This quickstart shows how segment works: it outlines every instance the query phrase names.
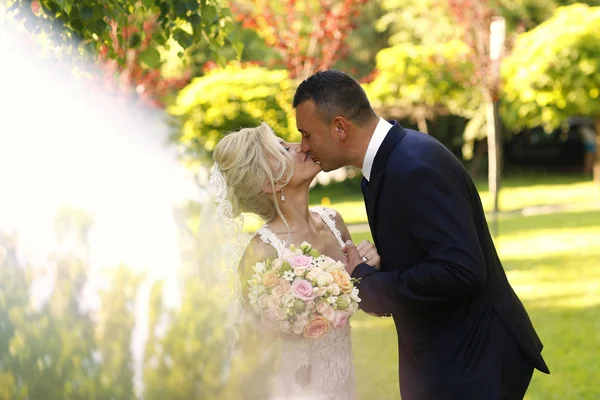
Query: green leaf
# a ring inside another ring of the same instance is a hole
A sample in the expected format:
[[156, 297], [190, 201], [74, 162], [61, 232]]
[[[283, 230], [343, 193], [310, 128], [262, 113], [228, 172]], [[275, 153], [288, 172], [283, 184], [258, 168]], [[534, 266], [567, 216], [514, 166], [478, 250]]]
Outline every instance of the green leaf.
[[139, 32], [134, 32], [129, 39], [128, 43], [128, 47], [133, 49], [138, 48], [141, 43], [141, 36]]
[[186, 9], [192, 12], [194, 12], [198, 10], [199, 6], [198, 0], [186, 0], [185, 3], [185, 5]]
[[144, 64], [150, 68], [154, 68], [158, 66], [161, 62], [161, 58], [160, 54], [157, 49], [153, 47], [149, 47], [149, 48], [143, 51], [140, 55], [140, 59]]
[[104, 21], [102, 20], [96, 20], [89, 24], [89, 28], [92, 33], [94, 33], [99, 36], [102, 36], [104, 31], [108, 28], [108, 24]]
[[186, 4], [184, 0], [177, 0], [174, 5], [174, 7], [175, 15], [180, 18], [185, 18], [187, 13], [187, 11]]
[[163, 32], [156, 32], [152, 34], [152, 40], [156, 42], [159, 45], [165, 45], [167, 41], [167, 39]]
[[155, 0], [142, 0], [142, 4], [147, 8], [148, 8], [152, 7], [155, 3]]
[[195, 32], [202, 23], [202, 18], [196, 13], [194, 13], [187, 18], [187, 20], [191, 25]]
[[173, 34], [173, 37], [184, 49], [189, 47], [193, 44], [194, 40], [194, 37], [190, 34], [183, 30], [179, 28], [176, 28]]
[[241, 60], [244, 48], [244, 44], [241, 42], [234, 42], [232, 45], [233, 48], [236, 54], [236, 58], [239, 62]]
[[88, 6], [84, 6], [79, 9], [79, 15], [82, 20], [82, 21], [87, 22], [91, 20], [94, 16], [94, 9]]
[[217, 14], [217, 11], [215, 7], [211, 6], [208, 6], [202, 9], [202, 17], [206, 23], [210, 24], [213, 23], [216, 18]]

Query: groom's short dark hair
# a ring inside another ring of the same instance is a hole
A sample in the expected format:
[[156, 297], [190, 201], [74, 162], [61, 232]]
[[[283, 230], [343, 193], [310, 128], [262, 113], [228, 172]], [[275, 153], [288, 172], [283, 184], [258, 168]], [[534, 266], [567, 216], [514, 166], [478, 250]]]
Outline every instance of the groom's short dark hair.
[[345, 73], [335, 70], [326, 70], [315, 73], [301, 83], [296, 90], [293, 101], [294, 108], [303, 103], [310, 100], [314, 101], [317, 111], [325, 122], [329, 123], [338, 115], [344, 116], [351, 121], [359, 125], [363, 124], [371, 118], [376, 117], [366, 94], [360, 84], [354, 79]]

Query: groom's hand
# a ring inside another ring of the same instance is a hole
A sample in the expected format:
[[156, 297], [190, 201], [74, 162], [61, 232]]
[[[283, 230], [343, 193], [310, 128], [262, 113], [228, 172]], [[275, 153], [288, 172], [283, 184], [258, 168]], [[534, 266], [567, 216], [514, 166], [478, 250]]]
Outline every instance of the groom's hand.
[[361, 258], [357, 249], [353, 242], [351, 240], [347, 240], [343, 249], [343, 250], [346, 255], [346, 269], [349, 274], [352, 275], [352, 273], [358, 264], [362, 263]]

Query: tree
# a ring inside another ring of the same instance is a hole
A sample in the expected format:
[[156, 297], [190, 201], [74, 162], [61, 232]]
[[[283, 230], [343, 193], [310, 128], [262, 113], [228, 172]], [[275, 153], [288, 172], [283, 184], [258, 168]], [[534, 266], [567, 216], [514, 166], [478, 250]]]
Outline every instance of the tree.
[[96, 316], [95, 333], [95, 338], [101, 365], [96, 392], [99, 399], [135, 399], [134, 380], [134, 368], [133, 355], [131, 349], [132, 332], [136, 323], [135, 306], [136, 295], [143, 279], [143, 274], [132, 272], [127, 266], [121, 265], [110, 269], [106, 275], [108, 287], [100, 291], [100, 308]]
[[175, 137], [181, 145], [186, 156], [191, 160], [199, 160], [212, 150], [224, 133], [244, 127], [257, 126], [264, 120], [279, 135], [285, 138], [297, 139], [292, 104], [294, 84], [286, 70], [271, 70], [251, 64], [241, 64], [234, 61], [224, 68], [214, 67], [203, 76], [195, 79], [184, 89], [179, 94], [176, 102], [168, 111], [180, 121], [181, 127]]
[[384, 14], [377, 20], [376, 27], [378, 31], [386, 31], [390, 34], [389, 44], [393, 46], [400, 44], [427, 45], [438, 45], [456, 39], [460, 39], [460, 31], [456, 29], [450, 15], [447, 2], [438, 0], [380, 0]]
[[[588, 116], [596, 119], [597, 143], [600, 144], [600, 44], [598, 37], [600, 23], [600, 7], [591, 7], [581, 4], [558, 8], [553, 17], [532, 30], [520, 36], [512, 53], [506, 60], [502, 70], [504, 82], [504, 96], [501, 110], [505, 123], [512, 128], [532, 127], [541, 125], [550, 130], [557, 127], [570, 116]], [[600, 184], [600, 162], [597, 158], [594, 170], [594, 177]]]
[[[0, 271], [3, 275], [1, 291], [4, 303], [0, 310], [4, 314], [0, 365], [4, 374], [9, 373], [8, 383], [12, 385], [12, 398], [60, 398], [85, 399], [94, 397], [99, 367], [94, 358], [94, 336], [93, 323], [88, 312], [80, 308], [82, 295], [86, 280], [85, 250], [80, 247], [89, 227], [89, 220], [86, 215], [74, 210], [63, 210], [57, 219], [56, 226], [57, 237], [63, 251], [56, 253], [46, 264], [47, 271], [31, 265], [22, 265], [15, 256], [17, 247], [15, 239], [9, 240], [4, 249], [8, 255]], [[40, 279], [53, 282], [53, 290], [47, 299], [32, 299], [30, 294], [35, 288], [33, 284]]]
[[347, 37], [354, 28], [353, 20], [359, 13], [366, 0], [312, 0], [299, 2], [295, 0], [288, 0], [277, 2], [262, 0], [251, 0], [231, 7], [237, 15], [238, 20], [243, 22], [243, 27], [255, 29], [264, 40], [279, 53], [282, 64], [289, 72], [291, 79], [302, 79], [316, 71], [330, 68], [339, 60], [347, 55], [348, 50]]
[[[214, 53], [218, 55], [222, 46], [239, 46], [232, 37], [233, 21], [230, 11], [220, 6], [217, 0], [108, 0], [100, 2], [88, 0], [84, 1], [72, 0], [8, 0], [8, 9], [16, 13], [15, 17], [22, 22], [35, 34], [42, 35], [55, 43], [74, 41], [77, 46], [93, 50], [91, 54], [99, 54], [105, 47], [108, 58], [116, 60], [122, 67], [128, 63], [127, 52], [118, 52], [119, 48], [137, 49], [145, 39], [151, 43], [142, 55], [143, 62], [150, 67], [158, 66], [161, 61], [160, 48], [166, 45], [171, 38], [177, 41], [182, 48], [186, 49], [196, 42], [207, 42]], [[142, 29], [148, 22], [156, 24], [149, 37], [146, 30]], [[116, 41], [119, 46], [110, 46]]]
[[[496, 214], [499, 210], [499, 195], [501, 175], [501, 157], [502, 141], [498, 114], [497, 110], [500, 90], [499, 82], [499, 66], [504, 53], [505, 27], [503, 18], [497, 18], [498, 13], [493, 7], [489, 0], [448, 0], [450, 12], [454, 19], [462, 30], [464, 40], [471, 49], [471, 61], [474, 67], [470, 84], [481, 92], [485, 108], [488, 143], [488, 176], [489, 186], [493, 199], [493, 210]], [[500, 31], [496, 34], [492, 34], [492, 25]], [[471, 122], [480, 120], [472, 118]]]
[[83, 53], [103, 61], [104, 77], [102, 84], [118, 93], [139, 97], [148, 104], [164, 106], [164, 97], [188, 84], [190, 77], [189, 70], [185, 68], [180, 76], [165, 77], [163, 66], [169, 58], [185, 55], [188, 49], [199, 43], [205, 44], [207, 52], [220, 63], [225, 64], [225, 49], [234, 48], [239, 57], [242, 47], [236, 36], [236, 27], [229, 10], [219, 6], [217, 0], [180, 0], [174, 1], [152, 0], [69, 1], [65, 0], [8, 0], [10, 8], [15, 19], [23, 23], [37, 39], [60, 55], [65, 52], [76, 59]]
[[197, 235], [182, 244], [182, 263], [178, 272], [180, 301], [178, 307], [167, 307], [164, 301], [163, 290], [166, 281], [158, 281], [151, 287], [150, 296], [149, 334], [144, 360], [144, 398], [150, 400], [171, 399], [175, 400], [260, 399], [269, 398], [270, 376], [276, 362], [271, 341], [260, 335], [255, 328], [242, 324], [231, 325], [235, 321], [239, 321], [241, 314], [237, 302], [231, 302], [233, 285], [230, 280], [238, 274], [237, 267], [232, 267], [232, 263], [239, 261], [239, 251], [244, 248], [247, 241], [232, 242], [231, 232], [215, 224], [214, 206], [203, 203]]
[[473, 74], [473, 66], [470, 61], [470, 48], [459, 39], [443, 44], [415, 45], [408, 43], [399, 44], [380, 51], [377, 56], [376, 70], [377, 72], [373, 81], [364, 86], [375, 108], [380, 110], [381, 114], [397, 117], [408, 117], [416, 120], [421, 131], [427, 132], [425, 119], [433, 119], [436, 115], [448, 113], [470, 117], [472, 112], [479, 104], [480, 96], [465, 84]]

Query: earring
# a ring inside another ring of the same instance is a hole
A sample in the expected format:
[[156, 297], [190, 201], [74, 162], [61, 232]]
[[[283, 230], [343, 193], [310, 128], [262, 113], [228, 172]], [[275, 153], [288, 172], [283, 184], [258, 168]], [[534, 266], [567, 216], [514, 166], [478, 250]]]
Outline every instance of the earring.
[[282, 188], [281, 192], [282, 190], [281, 199], [280, 197], [281, 201], [285, 201], [285, 197], [283, 188]]

